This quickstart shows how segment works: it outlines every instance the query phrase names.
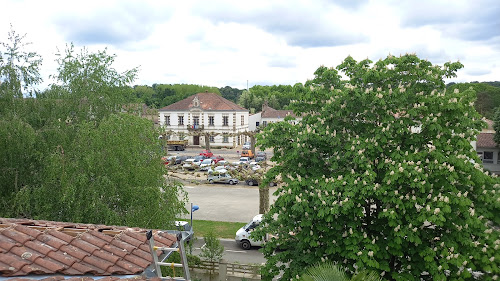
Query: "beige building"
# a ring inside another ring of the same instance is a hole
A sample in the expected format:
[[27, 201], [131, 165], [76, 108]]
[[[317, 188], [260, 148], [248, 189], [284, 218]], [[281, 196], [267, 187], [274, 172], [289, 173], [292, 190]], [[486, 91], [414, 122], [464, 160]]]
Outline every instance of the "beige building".
[[235, 147], [244, 143], [248, 138], [240, 133], [248, 131], [249, 114], [248, 110], [228, 100], [217, 94], [204, 92], [196, 94], [180, 101], [162, 108], [159, 111], [159, 124], [167, 133], [167, 138], [173, 140], [188, 140], [188, 145], [201, 146], [205, 144], [205, 137], [209, 137], [210, 146]]

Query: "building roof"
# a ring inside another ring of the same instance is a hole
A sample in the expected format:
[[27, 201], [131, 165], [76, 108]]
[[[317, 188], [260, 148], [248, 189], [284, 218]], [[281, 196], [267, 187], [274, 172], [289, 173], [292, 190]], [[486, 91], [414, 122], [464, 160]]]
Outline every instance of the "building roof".
[[270, 107], [264, 104], [262, 107], [262, 111], [261, 118], [284, 118], [289, 115], [293, 117], [296, 117], [292, 110], [277, 110]]
[[493, 148], [497, 147], [497, 145], [493, 139], [494, 135], [494, 133], [479, 133], [477, 137], [476, 147], [479, 148]]
[[194, 102], [196, 98], [199, 102], [199, 108], [203, 110], [210, 111], [248, 111], [248, 110], [228, 100], [217, 94], [213, 93], [198, 93], [187, 98], [162, 108], [158, 111], [189, 111], [192, 107], [197, 108]]
[[[100, 276], [141, 274], [153, 261], [146, 235], [146, 229], [99, 225], [70, 223], [36, 220], [0, 218], [0, 277], [14, 277], [40, 275], [95, 275]], [[153, 232], [155, 245], [163, 247], [174, 247], [176, 242], [176, 237], [157, 230]], [[156, 251], [159, 256], [161, 251]]]

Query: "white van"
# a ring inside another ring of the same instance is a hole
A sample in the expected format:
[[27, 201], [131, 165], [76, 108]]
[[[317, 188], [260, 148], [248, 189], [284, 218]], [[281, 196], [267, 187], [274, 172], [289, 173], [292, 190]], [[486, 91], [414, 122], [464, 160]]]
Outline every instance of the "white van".
[[248, 250], [253, 246], [262, 246], [264, 242], [265, 241], [256, 241], [250, 238], [250, 235], [253, 230], [257, 227], [258, 227], [262, 220], [262, 214], [259, 214], [254, 217], [248, 224], [238, 230], [236, 233], [235, 241], [240, 245], [243, 249]]

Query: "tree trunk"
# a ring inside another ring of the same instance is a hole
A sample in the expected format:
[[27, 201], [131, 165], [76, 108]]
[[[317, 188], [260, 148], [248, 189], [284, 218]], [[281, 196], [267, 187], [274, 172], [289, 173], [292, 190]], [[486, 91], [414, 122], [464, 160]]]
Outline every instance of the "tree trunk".
[[207, 132], [205, 135], [204, 133], [205, 143], [205, 148], [206, 150], [210, 150], [210, 136]]
[[255, 136], [256, 135], [252, 134], [250, 135], [249, 135], [251, 143], [251, 150], [254, 156], [255, 154]]
[[263, 214], [268, 213], [270, 204], [269, 203], [269, 188], [266, 184], [266, 186], [263, 186], [259, 187], [259, 214]]

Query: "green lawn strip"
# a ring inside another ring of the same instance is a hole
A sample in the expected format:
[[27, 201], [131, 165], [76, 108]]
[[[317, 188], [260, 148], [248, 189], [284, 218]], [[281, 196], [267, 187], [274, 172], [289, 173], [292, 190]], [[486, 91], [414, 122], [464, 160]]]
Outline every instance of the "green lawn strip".
[[203, 238], [208, 232], [213, 231], [217, 238], [223, 238], [234, 239], [237, 230], [244, 226], [247, 223], [229, 222], [214, 221], [198, 220], [193, 220], [193, 228], [195, 237]]

